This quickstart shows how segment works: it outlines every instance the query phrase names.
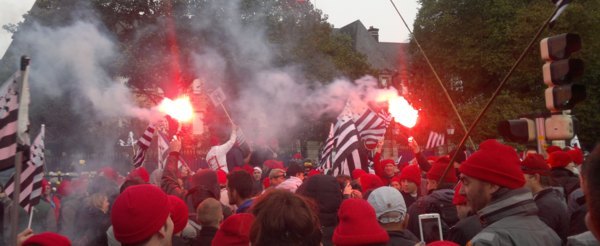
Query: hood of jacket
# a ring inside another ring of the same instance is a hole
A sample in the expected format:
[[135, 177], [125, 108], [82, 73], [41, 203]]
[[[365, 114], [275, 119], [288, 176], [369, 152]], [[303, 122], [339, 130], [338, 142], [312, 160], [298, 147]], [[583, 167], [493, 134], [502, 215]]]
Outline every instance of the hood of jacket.
[[499, 190], [500, 194], [495, 198], [485, 207], [477, 212], [484, 227], [506, 217], [518, 215], [532, 215], [537, 214], [538, 210], [531, 193], [527, 188], [519, 188], [511, 190]]

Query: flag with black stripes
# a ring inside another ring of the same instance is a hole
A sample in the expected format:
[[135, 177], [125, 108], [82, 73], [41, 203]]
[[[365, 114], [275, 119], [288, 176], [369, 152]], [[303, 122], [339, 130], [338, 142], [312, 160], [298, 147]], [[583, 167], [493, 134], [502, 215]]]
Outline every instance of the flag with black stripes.
[[[19, 203], [28, 213], [31, 211], [31, 207], [37, 205], [42, 195], [42, 181], [44, 173], [44, 165], [45, 161], [44, 156], [45, 145], [44, 147], [45, 130], [45, 126], [42, 124], [40, 132], [29, 149], [29, 153], [28, 158], [23, 158], [28, 161], [23, 162], [23, 169], [20, 176], [21, 188], [19, 198]], [[14, 174], [7, 183], [5, 191], [8, 197], [13, 197], [14, 189]]]
[[551, 29], [555, 25], [558, 18], [565, 10], [570, 2], [570, 0], [553, 0], [553, 2], [556, 6], [557, 10], [553, 16], [552, 15], [550, 22], [549, 21], [549, 26]]
[[0, 88], [0, 171], [4, 171], [15, 166], [15, 157], [17, 149], [17, 136], [19, 112], [19, 101], [18, 92], [21, 71], [16, 71]]
[[379, 110], [376, 112], [368, 106], [363, 113], [358, 117], [354, 119], [356, 127], [359, 133], [360, 139], [364, 142], [366, 146], [371, 146], [374, 148], [377, 144], [383, 138], [388, 127], [393, 117], [387, 112], [383, 110]]
[[435, 147], [444, 145], [445, 141], [445, 137], [444, 134], [431, 131], [425, 148], [428, 149], [435, 148]]
[[319, 165], [316, 170], [322, 171], [324, 173], [328, 173], [328, 171], [332, 168], [332, 164], [331, 159], [334, 146], [335, 137], [334, 136], [334, 127], [332, 123], [330, 126], [330, 130], [328, 136], [328, 137], [321, 147], [319, 153]]
[[143, 134], [137, 141], [135, 147], [135, 153], [133, 159], [133, 164], [135, 168], [141, 167], [145, 159], [145, 154], [151, 143], [155, 130], [155, 126], [151, 124], [146, 129]]
[[[157, 141], [158, 145], [158, 168], [160, 169], [164, 169], [169, 153], [169, 141], [167, 141], [167, 138], [163, 133], [159, 132], [158, 133]], [[179, 155], [179, 158], [177, 166], [178, 168], [182, 166], [183, 165], [189, 168], [187, 162], [183, 159], [182, 155]]]
[[363, 145], [359, 143], [359, 134], [351, 115], [342, 113], [342, 114], [338, 119], [335, 132], [334, 151], [335, 151], [332, 162], [333, 164], [332, 175], [336, 176], [341, 174], [350, 175], [353, 170], [358, 168], [359, 169], [368, 170], [368, 159], [366, 151]]

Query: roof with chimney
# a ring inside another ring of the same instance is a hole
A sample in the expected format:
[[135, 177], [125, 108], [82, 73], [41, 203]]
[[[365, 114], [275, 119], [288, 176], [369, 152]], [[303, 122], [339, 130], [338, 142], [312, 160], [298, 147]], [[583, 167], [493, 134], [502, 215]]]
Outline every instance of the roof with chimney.
[[393, 71], [398, 71], [402, 69], [409, 60], [408, 51], [408, 43], [378, 42], [378, 29], [371, 27], [368, 30], [359, 19], [349, 24], [336, 30], [337, 31], [350, 36], [354, 50], [355, 50], [367, 56], [367, 60], [374, 68], [382, 70], [387, 69]]

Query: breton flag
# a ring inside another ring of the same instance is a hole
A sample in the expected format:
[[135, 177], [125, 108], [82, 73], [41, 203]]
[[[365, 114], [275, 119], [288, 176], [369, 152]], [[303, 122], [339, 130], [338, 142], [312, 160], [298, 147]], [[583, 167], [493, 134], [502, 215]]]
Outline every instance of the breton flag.
[[324, 143], [321, 147], [319, 153], [319, 165], [317, 168], [317, 170], [324, 172], [322, 173], [326, 173], [332, 168], [332, 164], [331, 160], [332, 154], [334, 147], [334, 143], [335, 139], [334, 134], [334, 127], [332, 123], [330, 126], [330, 130], [328, 136], [328, 137]]
[[335, 151], [332, 162], [333, 164], [332, 171], [332, 175], [336, 176], [342, 174], [351, 175], [352, 170], [359, 168], [359, 169], [368, 170], [368, 157], [365, 149], [359, 141], [359, 134], [354, 122], [352, 119], [352, 114], [348, 104], [342, 113], [338, 118], [334, 135], [334, 151]]
[[[159, 132], [158, 131], [158, 136], [157, 140], [158, 146], [158, 168], [162, 170], [164, 169], [169, 153], [168, 151], [169, 147], [169, 141], [168, 143], [167, 138], [163, 133]], [[187, 162], [183, 159], [181, 155], [179, 155], [179, 158], [177, 166], [178, 168], [182, 166], [183, 165], [189, 168]]]
[[367, 108], [360, 117], [354, 119], [355, 124], [357, 129], [359, 133], [360, 139], [364, 142], [366, 146], [370, 146], [374, 148], [377, 144], [383, 138], [388, 127], [392, 119], [391, 115], [383, 110], [381, 110], [377, 113], [370, 108], [368, 106]]
[[[17, 145], [22, 145], [29, 146], [29, 135], [28, 131], [29, 123], [28, 111], [29, 103], [29, 89], [26, 70], [15, 72], [0, 88], [0, 172], [8, 169], [14, 167], [15, 163], [15, 157], [17, 150]], [[22, 90], [20, 94], [18, 90]]]
[[445, 136], [441, 133], [439, 133], [431, 131], [429, 135], [429, 137], [425, 149], [429, 149], [434, 148], [438, 146], [444, 145], [445, 141]]
[[[41, 197], [42, 185], [42, 181], [44, 173], [44, 150], [45, 126], [42, 124], [40, 132], [34, 141], [30, 148], [28, 160], [23, 165], [23, 169], [20, 176], [21, 188], [19, 198], [19, 204], [29, 213], [32, 207], [38, 204]], [[14, 174], [6, 184], [6, 192], [7, 196], [12, 197], [14, 190]]]
[[133, 164], [135, 168], [141, 167], [145, 159], [145, 154], [151, 143], [155, 130], [155, 126], [151, 124], [146, 129], [143, 134], [137, 141], [134, 148], [135, 148], [135, 153], [133, 157]]
[[570, 0], [553, 0], [553, 2], [556, 6], [557, 10], [553, 16], [552, 16], [550, 21], [549, 24], [550, 29], [551, 27], [552, 29], [556, 22], [556, 21], [558, 18], [564, 11], [567, 7], [570, 2]]

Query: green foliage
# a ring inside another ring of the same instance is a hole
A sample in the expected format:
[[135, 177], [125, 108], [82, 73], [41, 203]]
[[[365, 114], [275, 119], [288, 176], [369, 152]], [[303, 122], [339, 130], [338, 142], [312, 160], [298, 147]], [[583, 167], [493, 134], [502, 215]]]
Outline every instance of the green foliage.
[[[421, 0], [421, 7], [414, 24], [414, 36], [425, 50], [458, 108], [468, 127], [475, 119], [495, 89], [542, 24], [550, 15], [554, 6], [548, 1], [535, 0], [525, 1], [513, 1], [509, 0], [491, 1], [466, 0], [458, 1]], [[576, 55], [585, 61], [586, 67], [585, 75], [581, 82], [588, 86], [588, 99], [576, 106], [573, 112], [580, 122], [580, 127], [577, 131], [581, 140], [588, 144], [594, 143], [594, 136], [598, 136], [600, 119], [594, 111], [593, 105], [597, 105], [600, 94], [598, 90], [600, 42], [600, 28], [595, 23], [600, 17], [600, 1], [576, 1], [571, 3], [554, 28], [543, 33], [541, 38], [566, 32], [580, 33], [583, 41], [583, 50]], [[543, 84], [541, 69], [543, 62], [540, 58], [538, 39], [507, 83], [501, 94], [496, 100], [476, 128], [472, 136], [476, 142], [489, 138], [497, 138], [498, 134], [495, 129], [498, 121], [536, 112], [545, 111], [543, 91], [547, 87]], [[452, 119], [454, 125], [459, 126], [458, 121], [413, 39], [411, 43], [414, 78], [412, 85], [415, 97], [420, 99], [423, 107], [423, 112], [429, 119], [429, 125], [434, 129], [444, 129], [448, 119]]]

